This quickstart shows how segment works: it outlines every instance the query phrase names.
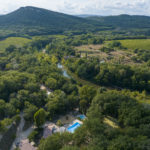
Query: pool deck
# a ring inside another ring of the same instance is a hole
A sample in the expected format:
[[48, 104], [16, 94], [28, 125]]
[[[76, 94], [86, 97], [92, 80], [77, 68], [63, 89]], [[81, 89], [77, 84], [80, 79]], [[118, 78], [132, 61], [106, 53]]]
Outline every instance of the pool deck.
[[73, 121], [73, 124], [77, 122], [78, 123], [82, 125], [83, 123], [83, 122], [77, 119]]
[[[83, 114], [74, 115], [71, 113], [68, 114], [64, 116], [61, 116], [57, 119], [60, 120], [62, 122], [63, 126], [60, 127], [56, 125], [57, 124], [53, 122], [49, 122], [45, 123], [44, 127], [43, 138], [47, 138], [47, 137], [52, 135], [54, 133], [58, 133], [56, 132], [60, 133], [67, 132], [74, 133], [75, 130], [83, 124], [83, 122], [81, 120], [77, 119], [78, 117], [82, 115]], [[71, 125], [72, 126], [72, 130], [71, 127]], [[70, 127], [70, 130], [67, 129], [69, 129]], [[85, 117], [86, 119], [86, 116]], [[56, 121], [57, 123], [57, 120]]]

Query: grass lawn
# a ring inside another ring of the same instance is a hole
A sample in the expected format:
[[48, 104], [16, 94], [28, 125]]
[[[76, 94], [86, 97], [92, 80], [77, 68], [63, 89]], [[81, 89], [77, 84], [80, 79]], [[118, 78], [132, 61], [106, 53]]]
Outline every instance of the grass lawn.
[[105, 123], [113, 128], [119, 128], [118, 124], [117, 124], [115, 119], [111, 117], [105, 117], [104, 119], [104, 123]]
[[119, 40], [122, 44], [123, 46], [128, 48], [131, 49], [146, 49], [150, 50], [150, 39], [133, 39], [131, 40], [129, 39], [125, 40]]
[[20, 47], [27, 43], [31, 41], [30, 39], [19, 37], [10, 37], [4, 40], [0, 41], [0, 51], [5, 49], [6, 48], [10, 45], [14, 45], [18, 47]]

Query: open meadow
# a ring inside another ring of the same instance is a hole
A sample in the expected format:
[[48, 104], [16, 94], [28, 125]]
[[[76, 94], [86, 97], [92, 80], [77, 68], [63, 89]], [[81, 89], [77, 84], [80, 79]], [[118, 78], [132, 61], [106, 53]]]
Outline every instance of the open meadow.
[[131, 40], [129, 39], [125, 40], [119, 40], [123, 46], [128, 48], [131, 49], [143, 49], [150, 50], [150, 39], [133, 39]]
[[20, 47], [27, 43], [31, 41], [31, 39], [29, 39], [21, 37], [10, 37], [8, 38], [4, 39], [6, 40], [1, 40], [0, 43], [0, 51], [5, 49], [6, 48], [10, 45], [14, 45], [18, 47]]

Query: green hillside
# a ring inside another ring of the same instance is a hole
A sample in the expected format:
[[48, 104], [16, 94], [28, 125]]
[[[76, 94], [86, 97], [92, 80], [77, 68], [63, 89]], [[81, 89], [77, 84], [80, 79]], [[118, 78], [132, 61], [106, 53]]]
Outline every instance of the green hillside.
[[[55, 12], [39, 8], [31, 7], [21, 7], [21, 8], [9, 14], [2, 16], [1, 16], [0, 20], [0, 24], [3, 25], [25, 25], [29, 26], [33, 25], [38, 26], [38, 25], [47, 26], [51, 25], [51, 26], [55, 25], [63, 27], [67, 25], [67, 27], [74, 24], [84, 23], [87, 22], [83, 19], [76, 17]], [[60, 22], [61, 24], [61, 25], [59, 24]]]
[[20, 33], [31, 35], [50, 34], [61, 33], [67, 30], [79, 30], [79, 29], [83, 31], [88, 29], [90, 28], [91, 30], [93, 25], [91, 25], [91, 24], [88, 20], [81, 18], [56, 12], [51, 11], [44, 9], [33, 7], [21, 7], [21, 8], [11, 13], [6, 15], [0, 16], [0, 25], [1, 29], [8, 30], [13, 30], [15, 34]]
[[118, 27], [123, 28], [150, 28], [150, 17], [148, 16], [142, 16], [132, 15], [134, 16], [126, 15], [121, 15], [117, 16], [111, 16], [101, 17], [95, 16], [86, 18], [89, 20], [91, 20], [99, 22], [99, 24], [109, 26], [113, 26], [114, 28]]
[[61, 34], [68, 33], [79, 34], [90, 33], [88, 32], [96, 33], [99, 31], [112, 31], [113, 36], [117, 34], [118, 38], [119, 37], [118, 35], [133, 36], [150, 36], [150, 17], [144, 16], [137, 16], [123, 15], [115, 16], [99, 17], [95, 16], [84, 18], [65, 14], [44, 9], [33, 7], [27, 6], [29, 7], [22, 7], [19, 9], [11, 13], [4, 15], [0, 16], [0, 39], [2, 39], [8, 37], [28, 35], [31, 36], [40, 35]]

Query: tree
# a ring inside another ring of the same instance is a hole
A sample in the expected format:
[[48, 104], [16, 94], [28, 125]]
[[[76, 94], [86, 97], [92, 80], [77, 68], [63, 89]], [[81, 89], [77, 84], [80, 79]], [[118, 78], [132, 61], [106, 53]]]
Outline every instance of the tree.
[[81, 100], [80, 103], [80, 111], [85, 114], [88, 106], [86, 105], [88, 105], [86, 100]]
[[79, 89], [80, 98], [88, 101], [88, 103], [89, 105], [96, 94], [96, 90], [94, 88], [87, 85], [84, 86]]
[[5, 131], [5, 127], [2, 123], [2, 121], [0, 121], [0, 133]]
[[109, 147], [108, 145], [108, 150], [130, 150], [135, 148], [135, 146], [133, 146], [133, 142], [131, 138], [127, 136], [119, 136], [119, 137], [111, 141]]
[[21, 102], [16, 98], [11, 98], [9, 102], [9, 103], [15, 107], [16, 109], [20, 109], [21, 107]]
[[61, 121], [62, 120], [58, 120], [56, 124], [58, 125], [56, 126], [62, 126], [63, 125]]
[[27, 83], [25, 86], [25, 89], [31, 92], [38, 92], [40, 88], [38, 84], [33, 82], [29, 82], [31, 83]]
[[121, 43], [118, 41], [114, 41], [111, 43], [111, 47], [121, 47]]
[[53, 64], [57, 64], [58, 62], [58, 61], [57, 57], [53, 55], [51, 59], [51, 61]]
[[141, 118], [145, 117], [141, 115], [145, 112], [144, 111], [143, 108], [135, 102], [134, 104], [134, 101], [130, 101], [128, 102], [122, 102], [120, 107], [118, 111], [119, 113], [119, 115], [118, 120], [121, 125], [128, 126], [138, 126], [140, 124], [141, 120]]
[[46, 113], [44, 109], [42, 108], [38, 110], [34, 115], [34, 120], [37, 127], [39, 128], [44, 124], [46, 117]]
[[67, 98], [68, 99], [68, 103], [69, 105], [67, 106], [71, 109], [78, 107], [79, 103], [79, 98], [76, 93], [77, 92], [72, 92], [70, 96], [69, 94]]
[[67, 110], [68, 102], [66, 95], [63, 91], [59, 90], [57, 90], [53, 92], [53, 94], [48, 97], [48, 103], [46, 105], [47, 113], [48, 111], [49, 115], [50, 119], [51, 119], [56, 115], [62, 113], [63, 113]]
[[28, 138], [31, 143], [33, 141], [34, 142], [38, 135], [38, 131], [34, 130], [35, 131], [32, 131], [28, 137]]
[[61, 134], [58, 133], [54, 134], [51, 136], [50, 136], [44, 140], [40, 142], [40, 146], [39, 144], [38, 150], [60, 150], [63, 146], [67, 144], [71, 141], [72, 141], [72, 137], [70, 133], [66, 132]]
[[53, 78], [49, 78], [45, 81], [47, 82], [45, 83], [47, 87], [53, 90], [55, 90], [57, 87], [57, 80]]
[[25, 119], [32, 122], [33, 120], [33, 115], [38, 109], [35, 105], [28, 103], [30, 102], [25, 102], [24, 116]]
[[60, 150], [79, 150], [81, 149], [75, 146], [65, 146]]
[[16, 110], [14, 106], [12, 104], [8, 103], [6, 103], [5, 108], [6, 109], [5, 114], [7, 117], [11, 117], [16, 114]]
[[16, 48], [14, 45], [10, 45], [10, 46], [6, 48], [6, 52], [8, 53], [12, 53]]
[[78, 89], [76, 85], [68, 82], [66, 82], [63, 86], [62, 88], [65, 93], [70, 94], [73, 92], [76, 92], [77, 94]]
[[4, 118], [5, 116], [5, 109], [6, 105], [5, 101], [0, 99], [0, 120]]

